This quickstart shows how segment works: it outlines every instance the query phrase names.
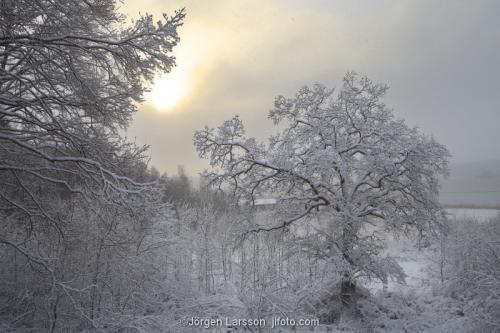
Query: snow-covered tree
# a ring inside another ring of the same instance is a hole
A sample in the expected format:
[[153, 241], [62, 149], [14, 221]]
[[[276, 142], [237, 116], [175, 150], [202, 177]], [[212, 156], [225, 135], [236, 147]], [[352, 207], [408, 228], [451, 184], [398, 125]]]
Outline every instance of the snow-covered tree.
[[383, 246], [371, 225], [381, 226], [386, 230], [394, 232], [416, 230], [423, 237], [437, 230], [444, 217], [442, 208], [438, 201], [438, 175], [447, 173], [448, 152], [445, 147], [394, 117], [393, 112], [382, 102], [388, 88], [383, 84], [375, 84], [366, 77], [360, 78], [351, 71], [343, 78], [343, 86], [337, 93], [322, 86], [304, 87], [292, 98], [278, 97], [268, 117], [280, 128], [280, 133], [271, 137], [267, 143], [260, 143], [255, 139], [246, 137], [242, 122], [238, 116], [226, 121], [218, 129], [205, 128], [195, 133], [194, 143], [200, 157], [209, 159], [212, 168], [204, 174], [210, 184], [230, 190], [240, 202], [253, 202], [257, 196], [271, 195], [279, 199], [276, 208], [280, 222], [270, 225], [255, 225], [248, 232], [270, 231], [287, 227], [291, 224], [315, 215], [328, 220], [328, 227], [323, 233], [325, 242], [320, 256], [341, 258], [342, 262], [339, 268], [341, 272], [340, 294], [343, 302], [348, 302], [356, 287], [356, 277], [376, 278], [385, 282], [390, 275], [401, 277], [401, 271], [395, 261], [378, 256]]
[[[127, 258], [139, 248], [152, 223], [154, 215], [162, 210], [160, 188], [151, 184], [152, 178], [147, 169], [145, 147], [138, 147], [122, 139], [119, 134], [128, 124], [155, 73], [169, 71], [175, 64], [171, 52], [179, 40], [177, 30], [186, 14], [182, 10], [155, 23], [151, 15], [145, 15], [128, 25], [126, 16], [119, 14], [116, 0], [6, 0], [0, 2], [0, 253], [3, 269], [11, 274], [2, 275], [0, 303], [8, 305], [1, 314], [9, 318], [16, 318], [15, 325], [31, 324], [34, 330], [44, 329], [48, 331], [93, 329], [102, 328], [104, 318], [114, 318], [110, 313], [125, 317], [138, 312], [129, 304], [146, 304], [151, 300], [137, 301], [138, 288], [130, 283], [140, 274], [152, 279], [152, 274], [145, 274], [147, 267], [137, 268], [119, 276], [110, 272], [127, 271], [127, 265], [141, 260], [125, 262], [119, 258]], [[123, 293], [127, 288], [132, 294]]]
[[[6, 0], [0, 4], [0, 185], [1, 212], [11, 217], [17, 214], [18, 220], [31, 221], [41, 219], [50, 221], [57, 230], [63, 222], [57, 212], [60, 207], [51, 208], [52, 199], [49, 194], [63, 195], [71, 193], [79, 194], [82, 200], [90, 201], [94, 198], [103, 197], [117, 203], [126, 195], [146, 193], [148, 189], [131, 178], [145, 168], [142, 161], [144, 149], [135, 147], [119, 139], [118, 130], [125, 127], [136, 109], [136, 102], [141, 101], [145, 85], [158, 70], [169, 71], [175, 61], [169, 53], [178, 41], [177, 29], [184, 16], [183, 10], [155, 24], [151, 15], [143, 16], [130, 27], [123, 27], [125, 17], [117, 13], [115, 0], [97, 1], [17, 1]], [[0, 242], [16, 247], [16, 243], [1, 234]]]
[[[129, 27], [124, 27], [125, 16], [118, 14], [115, 0], [89, 1], [56, 1], [6, 0], [0, 4], [0, 145], [1, 162], [0, 169], [2, 178], [9, 177], [10, 181], [2, 184], [0, 195], [5, 206], [32, 217], [34, 210], [43, 215], [49, 215], [48, 211], [38, 210], [33, 185], [38, 184], [80, 194], [84, 197], [142, 191], [134, 181], [124, 176], [117, 167], [123, 161], [137, 161], [142, 152], [119, 139], [118, 130], [126, 127], [139, 102], [147, 84], [157, 71], [169, 71], [175, 61], [169, 53], [179, 40], [177, 30], [184, 16], [183, 10], [155, 24], [151, 15], [145, 15]], [[13, 187], [23, 189], [26, 196], [32, 198], [30, 204], [20, 204], [9, 190]]]

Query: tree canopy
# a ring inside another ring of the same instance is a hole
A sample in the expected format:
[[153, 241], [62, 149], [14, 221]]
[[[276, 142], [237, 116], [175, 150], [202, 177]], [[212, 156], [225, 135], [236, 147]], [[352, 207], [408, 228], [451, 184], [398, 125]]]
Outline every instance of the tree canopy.
[[349, 269], [344, 273], [347, 280], [364, 275], [387, 281], [387, 269], [381, 268], [392, 262], [376, 260], [380, 250], [380, 240], [372, 233], [366, 232], [366, 226], [382, 222], [384, 229], [399, 232], [417, 230], [422, 236], [437, 230], [445, 215], [438, 200], [439, 175], [446, 174], [448, 153], [444, 146], [394, 117], [393, 112], [382, 101], [389, 87], [383, 84], [377, 84], [365, 77], [361, 78], [349, 71], [344, 78], [342, 87], [337, 93], [323, 86], [303, 87], [293, 98], [277, 97], [268, 117], [280, 128], [280, 133], [271, 137], [267, 143], [260, 143], [254, 138], [246, 138], [243, 123], [238, 116], [226, 121], [216, 129], [205, 128], [195, 133], [194, 142], [200, 157], [209, 159], [212, 168], [204, 174], [210, 184], [231, 190], [240, 201], [252, 202], [259, 196], [275, 196], [278, 200], [277, 212], [281, 222], [271, 225], [257, 225], [249, 231], [267, 231], [279, 229], [314, 215], [328, 216], [331, 228], [325, 233], [327, 256], [340, 255]]

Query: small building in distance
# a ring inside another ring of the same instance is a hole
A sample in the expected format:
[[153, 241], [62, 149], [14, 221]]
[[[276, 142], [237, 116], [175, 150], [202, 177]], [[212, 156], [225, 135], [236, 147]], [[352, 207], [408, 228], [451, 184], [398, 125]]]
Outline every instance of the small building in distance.
[[256, 199], [254, 202], [255, 207], [262, 208], [269, 208], [277, 204], [277, 199], [271, 198], [267, 198], [269, 199]]

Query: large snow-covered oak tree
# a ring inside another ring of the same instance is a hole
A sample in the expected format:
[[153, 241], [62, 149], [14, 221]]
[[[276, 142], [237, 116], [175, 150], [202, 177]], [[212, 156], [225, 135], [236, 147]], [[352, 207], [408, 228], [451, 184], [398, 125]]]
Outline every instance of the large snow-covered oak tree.
[[226, 121], [218, 129], [205, 128], [195, 133], [194, 143], [200, 157], [209, 159], [212, 169], [203, 173], [209, 184], [231, 190], [237, 200], [251, 202], [258, 196], [271, 195], [278, 199], [277, 209], [280, 222], [273, 225], [257, 225], [249, 231], [256, 232], [282, 229], [305, 218], [317, 215], [328, 219], [330, 226], [324, 234], [323, 256], [330, 257], [336, 256], [342, 259], [341, 288], [342, 301], [346, 301], [355, 290], [357, 277], [375, 278], [386, 282], [390, 274], [402, 276], [395, 261], [377, 257], [382, 248], [380, 239], [369, 225], [375, 225], [391, 232], [406, 232], [415, 229], [422, 237], [438, 229], [445, 216], [438, 200], [438, 175], [447, 173], [448, 152], [445, 147], [394, 117], [393, 112], [382, 102], [388, 88], [385, 84], [375, 84], [366, 77], [360, 78], [351, 71], [343, 78], [343, 86], [337, 93], [322, 86], [304, 87], [292, 98], [277, 97], [268, 117], [280, 128], [280, 133], [270, 138], [268, 143], [259, 143], [255, 138], [246, 138], [242, 122], [238, 116]]

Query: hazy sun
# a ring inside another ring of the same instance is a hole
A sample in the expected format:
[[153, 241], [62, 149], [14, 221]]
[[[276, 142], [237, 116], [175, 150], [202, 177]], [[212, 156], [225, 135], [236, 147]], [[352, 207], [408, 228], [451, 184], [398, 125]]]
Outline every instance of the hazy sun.
[[174, 109], [182, 98], [185, 91], [185, 83], [183, 79], [179, 74], [179, 72], [173, 71], [173, 72], [162, 75], [155, 78], [150, 92], [148, 98], [154, 105], [158, 111], [168, 111]]

